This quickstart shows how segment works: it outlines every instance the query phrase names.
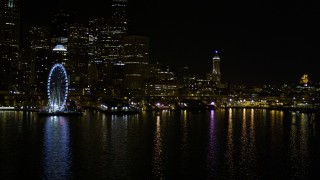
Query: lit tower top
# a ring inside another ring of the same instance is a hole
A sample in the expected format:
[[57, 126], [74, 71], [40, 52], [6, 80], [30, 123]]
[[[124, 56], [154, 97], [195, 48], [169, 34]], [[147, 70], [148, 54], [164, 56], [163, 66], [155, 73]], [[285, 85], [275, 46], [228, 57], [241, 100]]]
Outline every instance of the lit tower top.
[[14, 6], [13, 0], [9, 0], [8, 3], [8, 7], [11, 8]]
[[127, 16], [126, 14], [128, 1], [126, 0], [112, 0], [112, 16], [111, 16], [114, 21], [114, 26], [116, 26], [116, 28], [114, 29], [116, 32], [120, 32], [122, 34], [127, 32]]
[[[20, 11], [19, 4], [18, 0], [1, 0], [0, 3], [0, 44], [3, 45], [8, 45], [12, 47], [18, 47], [19, 43], [20, 35]], [[8, 57], [6, 56], [0, 56], [3, 57]]]
[[218, 54], [218, 51], [216, 50], [214, 51], [213, 62], [213, 66], [212, 73], [216, 75], [220, 75], [220, 58]]
[[128, 4], [127, 0], [113, 0], [112, 3], [112, 17], [115, 18], [121, 19], [125, 23], [127, 23], [126, 10], [127, 4]]

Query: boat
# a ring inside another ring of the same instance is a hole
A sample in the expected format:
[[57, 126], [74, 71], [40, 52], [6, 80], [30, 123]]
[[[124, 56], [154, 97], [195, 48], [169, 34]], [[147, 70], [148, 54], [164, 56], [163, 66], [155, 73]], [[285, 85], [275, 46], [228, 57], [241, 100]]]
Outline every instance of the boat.
[[215, 108], [216, 108], [214, 104], [207, 104], [201, 101], [202, 100], [188, 99], [184, 99], [180, 101], [179, 101], [176, 109], [181, 110], [199, 111], [206, 110], [215, 110]]
[[126, 101], [120, 99], [112, 98], [111, 99], [107, 99], [102, 102], [100, 106], [100, 111], [104, 112], [105, 114], [118, 115], [135, 114], [137, 114], [141, 112], [141, 110], [140, 108], [130, 104]]

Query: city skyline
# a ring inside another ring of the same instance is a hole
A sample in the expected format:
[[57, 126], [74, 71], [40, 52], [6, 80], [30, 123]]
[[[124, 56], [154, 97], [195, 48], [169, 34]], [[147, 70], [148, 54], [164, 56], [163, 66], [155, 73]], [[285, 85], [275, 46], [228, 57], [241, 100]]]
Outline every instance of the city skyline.
[[[210, 72], [212, 66], [211, 61], [214, 54], [214, 50], [218, 50], [221, 61], [221, 77], [224, 82], [256, 84], [269, 84], [298, 83], [300, 77], [304, 74], [308, 74], [311, 81], [318, 82], [320, 78], [317, 74], [318, 67], [317, 56], [319, 36], [315, 21], [320, 17], [315, 8], [317, 4], [292, 3], [285, 5], [263, 2], [252, 4], [245, 3], [237, 4], [230, 4], [207, 2], [198, 3], [191, 1], [182, 3], [165, 1], [128, 1], [128, 33], [146, 36], [150, 38], [150, 63], [158, 61], [173, 66], [189, 66], [192, 71], [196, 73]], [[57, 1], [47, 4], [40, 1], [32, 0], [22, 12], [30, 15], [23, 17], [28, 22], [39, 20], [41, 13], [47, 13], [49, 9], [53, 10], [62, 5], [75, 11], [79, 16], [94, 17], [105, 17], [109, 15], [111, 1], [94, 1], [90, 4], [72, 1], [65, 2]], [[48, 17], [48, 14], [40, 17], [43, 18]], [[33, 9], [42, 9], [37, 12]]]

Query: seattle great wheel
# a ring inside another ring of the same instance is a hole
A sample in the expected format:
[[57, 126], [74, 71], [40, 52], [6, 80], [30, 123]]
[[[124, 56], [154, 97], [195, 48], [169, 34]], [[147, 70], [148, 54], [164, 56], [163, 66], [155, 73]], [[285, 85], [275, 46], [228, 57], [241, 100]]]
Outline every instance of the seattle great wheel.
[[51, 69], [49, 73], [47, 84], [48, 105], [48, 108], [47, 106], [49, 112], [57, 112], [64, 111], [68, 95], [68, 79], [66, 71], [63, 65], [61, 64], [54, 64]]

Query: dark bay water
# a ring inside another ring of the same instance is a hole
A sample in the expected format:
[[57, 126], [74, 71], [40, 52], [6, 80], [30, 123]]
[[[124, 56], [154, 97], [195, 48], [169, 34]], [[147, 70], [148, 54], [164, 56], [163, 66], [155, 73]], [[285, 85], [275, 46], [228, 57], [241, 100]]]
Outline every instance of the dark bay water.
[[285, 112], [272, 110], [252, 109], [221, 109], [213, 111], [201, 112], [189, 112], [185, 111], [173, 112], [168, 111], [158, 112], [145, 112], [135, 115], [112, 116], [93, 111], [86, 111], [82, 117], [38, 117], [36, 113], [28, 112], [10, 112], [0, 111], [0, 179], [162, 179], [277, 179], [281, 178], [292, 179], [304, 179], [319, 178], [320, 156], [320, 114], [310, 114], [295, 112]]

